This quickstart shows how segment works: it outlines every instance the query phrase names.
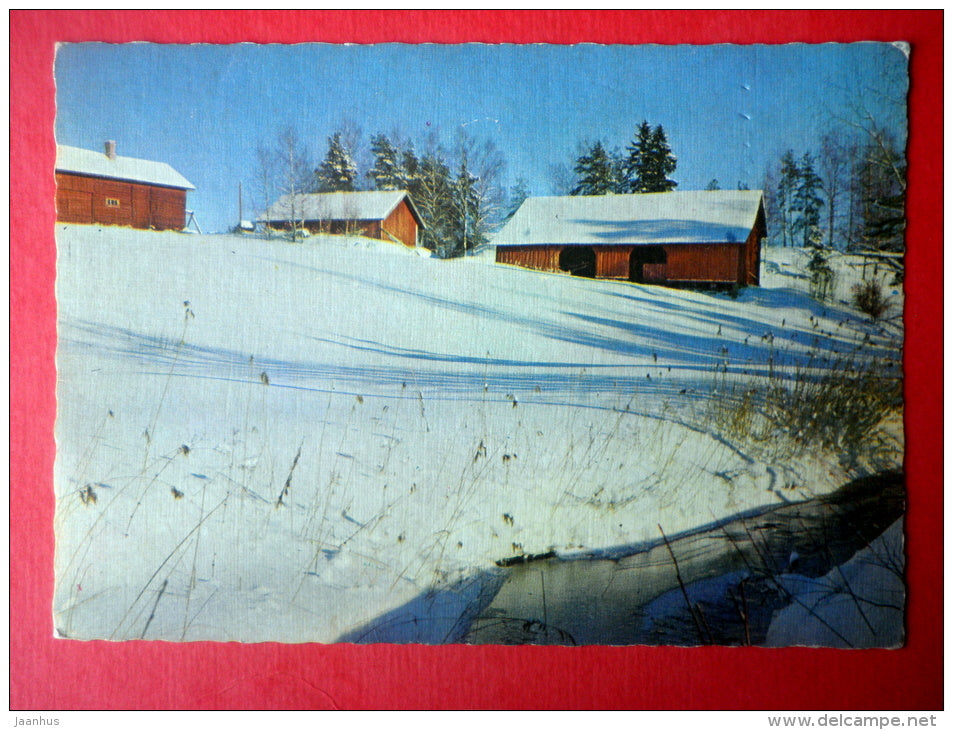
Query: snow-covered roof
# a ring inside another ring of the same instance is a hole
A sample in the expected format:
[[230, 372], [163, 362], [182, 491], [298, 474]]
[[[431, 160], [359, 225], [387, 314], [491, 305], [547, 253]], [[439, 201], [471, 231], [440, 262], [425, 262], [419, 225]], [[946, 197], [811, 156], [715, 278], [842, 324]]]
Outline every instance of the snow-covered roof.
[[762, 200], [762, 191], [722, 191], [718, 190], [594, 196], [532, 197], [525, 200], [515, 214], [493, 238], [493, 245], [603, 244], [638, 244], [744, 242], [755, 225]]
[[293, 219], [307, 221], [358, 220], [385, 220], [404, 199], [419, 224], [423, 228], [421, 219], [407, 191], [361, 191], [306, 194], [301, 194], [296, 196], [284, 195], [259, 216], [259, 221], [284, 221]]
[[58, 144], [55, 171], [72, 173], [184, 189], [196, 189], [187, 179], [166, 163], [121, 156], [108, 156], [103, 152], [97, 152]]

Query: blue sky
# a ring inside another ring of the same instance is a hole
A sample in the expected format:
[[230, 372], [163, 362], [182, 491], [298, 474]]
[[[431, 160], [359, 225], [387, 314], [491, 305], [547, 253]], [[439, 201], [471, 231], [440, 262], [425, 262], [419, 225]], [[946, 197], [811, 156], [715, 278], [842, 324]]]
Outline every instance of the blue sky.
[[238, 221], [238, 183], [244, 184], [247, 218], [255, 189], [255, 151], [260, 143], [273, 143], [282, 130], [293, 125], [318, 164], [327, 150], [327, 137], [348, 120], [362, 127], [365, 145], [373, 133], [397, 131], [420, 147], [435, 132], [448, 147], [462, 126], [475, 138], [491, 138], [507, 158], [507, 186], [522, 175], [534, 194], [551, 194], [550, 165], [571, 162], [580, 141], [602, 140], [609, 148], [626, 146], [641, 120], [663, 125], [679, 164], [673, 177], [684, 190], [703, 188], [713, 177], [729, 188], [744, 180], [752, 188], [760, 186], [766, 167], [790, 147], [797, 153], [817, 149], [821, 135], [852, 114], [849, 106], [861, 104], [902, 140], [906, 132], [904, 107], [887, 101], [905, 98], [907, 57], [899, 50], [883, 44], [836, 44], [771, 46], [427, 45], [181, 45], [81, 43], [61, 45], [56, 56], [57, 113], [56, 136], [58, 143], [99, 150], [106, 139], [117, 140], [118, 154], [168, 162], [196, 186], [188, 202], [204, 231], [221, 231]]

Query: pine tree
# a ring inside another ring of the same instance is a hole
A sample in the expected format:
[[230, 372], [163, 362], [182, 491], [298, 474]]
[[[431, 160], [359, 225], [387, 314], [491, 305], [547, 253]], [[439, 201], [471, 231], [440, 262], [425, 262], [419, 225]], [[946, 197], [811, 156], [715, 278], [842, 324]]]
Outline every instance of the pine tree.
[[405, 159], [403, 154], [386, 135], [380, 134], [371, 139], [371, 151], [374, 157], [374, 166], [368, 171], [367, 176], [372, 179], [377, 190], [406, 190], [409, 185], [409, 175], [405, 167]]
[[814, 157], [809, 153], [805, 152], [799, 160], [795, 160], [793, 150], [789, 150], [782, 156], [775, 200], [778, 216], [777, 227], [780, 231], [783, 246], [798, 245], [806, 247], [819, 243], [822, 239], [820, 228], [820, 212], [825, 202], [821, 196], [822, 180], [816, 172]]
[[628, 192], [628, 188], [626, 172], [626, 166], [627, 162], [626, 157], [622, 151], [617, 148], [610, 153], [610, 162], [612, 193], [617, 194], [623, 194]]
[[596, 142], [588, 154], [581, 155], [577, 160], [574, 170], [578, 180], [569, 194], [573, 195], [603, 195], [618, 192], [617, 166], [604, 148], [601, 142]]
[[859, 205], [860, 243], [863, 248], [870, 250], [898, 253], [904, 252], [906, 165], [903, 154], [897, 150], [896, 143], [884, 133], [877, 130], [878, 137], [863, 148], [857, 176]]
[[356, 189], [357, 170], [351, 153], [342, 142], [340, 133], [336, 133], [328, 139], [328, 152], [324, 160], [314, 175], [316, 192], [324, 193], [328, 192], [351, 191]]
[[677, 187], [677, 183], [668, 177], [676, 170], [677, 161], [669, 146], [663, 127], [659, 125], [653, 130], [650, 163], [647, 174], [642, 177], [641, 186], [645, 192], [668, 192]]
[[447, 252], [450, 256], [468, 252], [483, 242], [484, 234], [479, 224], [479, 212], [480, 202], [476, 188], [478, 178], [471, 174], [468, 167], [467, 155], [464, 150], [456, 178], [453, 182], [452, 191], [452, 216], [451, 220], [452, 232], [452, 245]]
[[804, 248], [820, 240], [819, 224], [820, 220], [820, 209], [825, 204], [820, 195], [822, 184], [820, 177], [815, 173], [813, 156], [809, 153], [804, 153], [797, 168], [797, 183], [791, 203], [791, 208], [795, 215], [791, 230], [792, 234]]
[[677, 160], [668, 143], [663, 127], [659, 125], [653, 130], [645, 119], [637, 131], [634, 139], [626, 149], [628, 155], [623, 165], [624, 179], [620, 187], [622, 191], [636, 193], [668, 192], [676, 187], [678, 183], [668, 177], [676, 170]]
[[407, 189], [413, 193], [413, 189], [419, 173], [419, 161], [413, 149], [412, 145], [409, 144], [401, 148], [401, 163], [406, 179]]
[[422, 235], [422, 244], [439, 256], [446, 257], [451, 255], [453, 246], [453, 183], [450, 170], [439, 151], [429, 151], [419, 160], [412, 193], [413, 199], [425, 225]]
[[407, 190], [424, 224], [420, 240], [421, 245], [443, 258], [466, 254], [486, 242], [489, 233], [500, 220], [505, 210], [505, 193], [500, 183], [505, 166], [505, 159], [491, 139], [477, 141], [461, 131], [449, 156], [440, 144], [438, 135], [434, 134], [427, 139], [427, 152], [418, 159], [410, 142], [391, 135], [378, 134], [371, 139], [372, 164], [367, 175], [378, 190]]
[[823, 180], [822, 189], [827, 209], [827, 248], [835, 248], [835, 238], [842, 248], [849, 237], [849, 232], [845, 232], [841, 219], [843, 215], [840, 204], [848, 190], [848, 182], [850, 166], [850, 143], [845, 137], [834, 132], [829, 132], [821, 138], [819, 168]]
[[792, 150], [787, 150], [782, 157], [780, 168], [776, 199], [778, 211], [780, 216], [779, 227], [783, 247], [792, 244], [792, 215], [794, 195], [798, 185], [799, 171]]
[[465, 196], [462, 189], [458, 199], [469, 201], [466, 206], [466, 245], [460, 252], [467, 252], [479, 246], [486, 241], [489, 233], [500, 223], [505, 211], [505, 192], [501, 182], [506, 165], [504, 156], [490, 138], [477, 139], [470, 137], [464, 130], [457, 134], [455, 149], [455, 157], [458, 167], [466, 170], [466, 175], [458, 178], [458, 183], [465, 186]]
[[627, 156], [623, 168], [624, 176], [623, 187], [625, 192], [632, 193], [647, 192], [641, 189], [641, 181], [642, 171], [646, 167], [648, 158], [651, 153], [651, 146], [652, 130], [646, 119], [638, 128], [632, 141], [626, 148]]

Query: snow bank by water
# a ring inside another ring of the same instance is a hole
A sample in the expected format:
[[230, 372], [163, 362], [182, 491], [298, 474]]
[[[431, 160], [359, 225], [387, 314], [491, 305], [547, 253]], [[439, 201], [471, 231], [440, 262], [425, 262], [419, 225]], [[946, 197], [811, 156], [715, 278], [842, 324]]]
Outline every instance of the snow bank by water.
[[[814, 450], [775, 464], [709, 428], [712, 394], [727, 384], [854, 351], [888, 352], [895, 335], [844, 307], [813, 302], [785, 265], [740, 298], [543, 274], [469, 260], [441, 261], [369, 239], [316, 236], [298, 244], [228, 236], [199, 236], [91, 226], [57, 227], [59, 311], [55, 626], [63, 636], [82, 638], [331, 642], [381, 619], [419, 625], [426, 617], [414, 612], [435, 587], [459, 586], [462, 599], [439, 607], [452, 627], [485, 587], [466, 582], [475, 575], [491, 575], [495, 561], [521, 553], [604, 551], [655, 537], [660, 523], [670, 535], [748, 509], [831, 491], [848, 479], [836, 456]], [[421, 640], [438, 641], [437, 631], [420, 630]]]
[[903, 544], [903, 524], [901, 520], [893, 524], [881, 537], [859, 552], [848, 563], [815, 580], [798, 574], [781, 577], [780, 583], [794, 601], [775, 615], [768, 630], [766, 646], [804, 645], [849, 648], [888, 647], [897, 649], [903, 644], [905, 594]]

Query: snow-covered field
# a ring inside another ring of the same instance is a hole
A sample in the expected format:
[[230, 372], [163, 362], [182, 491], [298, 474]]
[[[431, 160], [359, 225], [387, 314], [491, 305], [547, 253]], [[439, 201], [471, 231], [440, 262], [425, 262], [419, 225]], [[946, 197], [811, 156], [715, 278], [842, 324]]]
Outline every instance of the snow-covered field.
[[[721, 394], [758, 381], [824, 367], [842, 358], [895, 358], [900, 337], [901, 292], [894, 290], [886, 322], [872, 322], [843, 302], [822, 305], [807, 296], [806, 253], [767, 248], [762, 287], [744, 290], [738, 297], [536, 273], [492, 264], [492, 255], [452, 261], [425, 258], [403, 248], [359, 238], [314, 237], [304, 243], [61, 225], [57, 227], [59, 312], [55, 627], [61, 636], [77, 638], [331, 642], [355, 637], [385, 616], [411, 641], [451, 641], [463, 634], [468, 616], [491, 597], [499, 560], [523, 554], [610, 553], [658, 537], [660, 524], [670, 536], [746, 510], [829, 492], [863, 471], [902, 463], [902, 438], [897, 421], [888, 424], [872, 455], [863, 453], [850, 465], [838, 454], [773, 437], [766, 442], [725, 436]], [[840, 257], [837, 299], [847, 299], [853, 262]], [[420, 600], [440, 589], [440, 602]]]

